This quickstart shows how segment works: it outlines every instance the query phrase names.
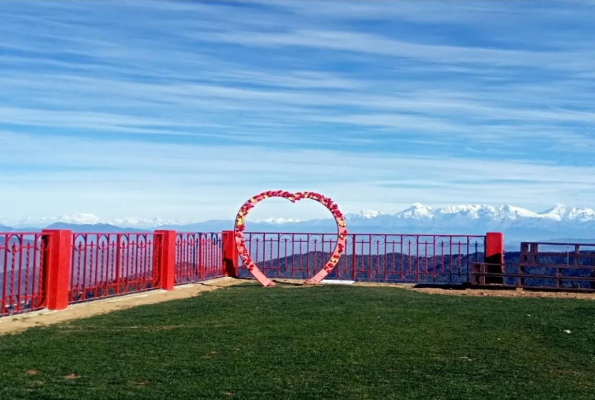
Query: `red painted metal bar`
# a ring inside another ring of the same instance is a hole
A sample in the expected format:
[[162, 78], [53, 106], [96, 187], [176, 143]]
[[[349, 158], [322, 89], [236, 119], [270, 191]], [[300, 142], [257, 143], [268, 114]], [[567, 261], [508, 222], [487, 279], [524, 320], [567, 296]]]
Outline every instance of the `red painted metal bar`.
[[[498, 232], [488, 232], [486, 235], [486, 246], [484, 262], [488, 265], [487, 272], [496, 273], [504, 273], [504, 238], [502, 233]], [[485, 283], [503, 284], [503, 279], [499, 277], [489, 277], [485, 278]]]
[[44, 284], [46, 292], [48, 309], [53, 310], [61, 310], [66, 308], [68, 304], [69, 292], [69, 287], [71, 271], [72, 243], [73, 238], [71, 230], [42, 230], [44, 242], [48, 243], [44, 251], [44, 260], [43, 267], [45, 279]]
[[164, 290], [173, 290], [175, 282], [176, 254], [177, 250], [176, 243], [177, 236], [175, 231], [171, 230], [156, 230], [154, 236], [155, 241], [159, 245], [154, 247], [159, 250], [159, 254], [154, 257], [155, 260], [153, 270], [153, 285], [157, 286]]
[[231, 277], [235, 278], [238, 274], [238, 250], [236, 246], [234, 235], [233, 231], [222, 231], [221, 234], [221, 255], [223, 259], [223, 270], [221, 271], [222, 275]]

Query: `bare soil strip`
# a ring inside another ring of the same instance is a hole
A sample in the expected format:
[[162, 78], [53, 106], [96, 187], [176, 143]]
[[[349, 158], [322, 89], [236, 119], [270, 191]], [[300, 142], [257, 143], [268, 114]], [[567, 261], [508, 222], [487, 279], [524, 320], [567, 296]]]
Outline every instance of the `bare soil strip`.
[[[205, 282], [178, 286], [172, 291], [157, 290], [71, 305], [66, 310], [58, 311], [52, 311], [44, 310], [0, 318], [0, 335], [15, 333], [37, 326], [45, 326], [81, 318], [85, 318], [142, 305], [154, 304], [167, 301], [192, 297], [221, 288], [244, 283], [247, 281], [227, 277], [215, 279]], [[499, 290], [432, 288], [419, 288], [412, 284], [378, 283], [356, 283], [352, 286], [381, 287], [389, 287], [410, 290], [422, 293], [437, 295], [486, 297], [531, 298], [555, 298], [595, 300], [595, 293], [553, 292], [522, 290]], [[293, 287], [303, 286], [304, 280], [275, 279], [275, 282]]]
[[83, 303], [71, 305], [66, 310], [56, 311], [43, 310], [0, 318], [0, 335], [19, 332], [32, 327], [50, 325], [75, 319], [84, 318], [142, 305], [154, 304], [167, 301], [192, 297], [221, 288], [243, 283], [246, 281], [229, 278], [219, 278], [200, 283], [178, 286], [172, 291], [156, 290]]
[[[414, 284], [396, 283], [378, 283], [356, 282], [352, 286], [377, 287], [388, 287], [404, 289], [422, 293], [455, 296], [488, 297], [528, 298], [557, 298], [572, 299], [595, 300], [595, 293], [581, 292], [562, 292], [514, 289], [480, 289], [436, 287], [418, 287]], [[306, 284], [304, 280], [275, 279], [274, 281], [281, 284], [294, 285]]]
[[517, 289], [477, 289], [457, 288], [417, 287], [413, 284], [369, 283], [355, 283], [355, 286], [388, 287], [400, 288], [422, 293], [455, 296], [488, 297], [528, 298], [557, 298], [572, 299], [595, 300], [595, 293], [577, 292], [562, 292], [529, 290]]

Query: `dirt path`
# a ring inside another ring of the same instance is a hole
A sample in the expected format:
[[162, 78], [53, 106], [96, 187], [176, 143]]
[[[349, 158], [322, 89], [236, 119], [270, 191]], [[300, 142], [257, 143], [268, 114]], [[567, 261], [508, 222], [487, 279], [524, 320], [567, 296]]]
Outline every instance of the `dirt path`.
[[424, 288], [416, 287], [412, 284], [397, 284], [375, 283], [355, 283], [354, 286], [387, 287], [392, 287], [410, 290], [421, 293], [442, 295], [459, 296], [484, 297], [532, 298], [559, 298], [572, 299], [595, 300], [595, 293], [565, 292], [556, 292], [515, 289], [489, 289], [439, 288]]
[[243, 283], [246, 281], [229, 278], [220, 278], [201, 283], [178, 286], [172, 291], [157, 290], [84, 303], [71, 305], [67, 309], [60, 311], [52, 311], [44, 310], [7, 317], [0, 318], [0, 336], [5, 334], [16, 333], [35, 326], [45, 326], [76, 319], [83, 318], [142, 305], [154, 304], [167, 301], [192, 297], [221, 288]]
[[[352, 286], [375, 287], [386, 287], [404, 289], [427, 294], [457, 296], [486, 297], [530, 298], [555, 298], [572, 299], [595, 300], [595, 293], [582, 292], [562, 292], [514, 289], [474, 289], [462, 288], [418, 287], [414, 284], [396, 283], [378, 283], [356, 282], [351, 284]], [[306, 281], [293, 279], [275, 279], [274, 281], [281, 284], [296, 286], [304, 285]]]
[[[0, 318], [0, 335], [19, 332], [35, 326], [45, 326], [76, 319], [83, 318], [142, 305], [154, 304], [167, 301], [192, 297], [224, 287], [245, 283], [247, 281], [230, 278], [220, 278], [201, 283], [178, 286], [172, 291], [152, 291], [71, 305], [66, 310], [58, 311], [50, 311], [44, 310], [7, 317]], [[410, 290], [422, 293], [438, 295], [486, 297], [539, 298], [557, 298], [595, 300], [595, 293], [544, 292], [540, 291], [516, 290], [449, 289], [445, 288], [418, 288], [411, 284], [373, 283], [354, 283], [353, 286], [380, 287], [389, 287]], [[301, 286], [304, 282], [300, 280], [290, 280], [282, 279], [275, 282], [292, 286]]]

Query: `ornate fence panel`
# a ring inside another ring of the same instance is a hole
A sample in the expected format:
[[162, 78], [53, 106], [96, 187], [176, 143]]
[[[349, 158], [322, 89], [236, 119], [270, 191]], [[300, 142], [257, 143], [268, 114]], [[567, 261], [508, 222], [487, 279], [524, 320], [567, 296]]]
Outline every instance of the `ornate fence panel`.
[[[484, 260], [485, 236], [473, 235], [430, 235], [408, 234], [349, 234], [347, 240], [346, 251], [339, 263], [327, 279], [341, 279], [368, 282], [403, 282], [437, 284], [462, 284], [470, 281], [471, 264]], [[268, 277], [305, 279], [311, 277], [324, 266], [336, 243], [336, 234], [306, 233], [271, 233], [249, 232], [245, 234], [247, 247], [253, 259]], [[239, 275], [246, 277], [250, 274], [244, 266], [240, 264]]]
[[156, 236], [152, 233], [75, 233], [73, 239], [72, 265], [70, 275], [70, 287], [69, 302], [72, 303], [148, 290], [158, 287], [159, 281], [159, 270], [158, 265], [160, 245], [155, 243]]
[[0, 233], [0, 316], [16, 313], [41, 309], [45, 307], [46, 300], [43, 288], [43, 262], [46, 244], [43, 240], [41, 233]]
[[175, 283], [176, 285], [201, 281], [223, 276], [223, 261], [221, 233], [216, 233], [177, 233], [176, 248]]

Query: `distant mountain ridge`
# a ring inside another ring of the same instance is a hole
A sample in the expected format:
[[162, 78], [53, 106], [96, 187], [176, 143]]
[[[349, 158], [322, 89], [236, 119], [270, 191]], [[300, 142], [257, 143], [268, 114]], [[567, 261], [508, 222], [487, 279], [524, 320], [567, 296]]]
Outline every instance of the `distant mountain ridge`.
[[375, 219], [381, 217], [390, 217], [394, 219], [407, 220], [440, 220], [458, 218], [463, 218], [469, 220], [486, 219], [496, 221], [527, 219], [562, 221], [570, 221], [595, 222], [595, 210], [587, 208], [582, 209], [578, 208], [572, 208], [559, 204], [545, 211], [538, 213], [523, 208], [510, 205], [490, 206], [492, 205], [474, 205], [470, 204], [466, 205], [449, 206], [438, 208], [434, 208], [426, 206], [420, 203], [414, 203], [411, 207], [395, 214], [384, 214], [377, 211], [369, 210], [363, 210], [359, 213], [346, 215], [347, 219], [357, 220], [368, 219]]
[[348, 226], [355, 227], [356, 231], [364, 227], [371, 230], [390, 231], [400, 231], [428, 233], [483, 233], [489, 231], [501, 231], [506, 234], [507, 240], [515, 241], [526, 240], [551, 240], [551, 238], [570, 237], [580, 239], [595, 239], [595, 211], [588, 208], [573, 208], [563, 205], [558, 205], [539, 213], [523, 208], [510, 205], [493, 206], [489, 205], [463, 205], [434, 208], [417, 203], [409, 208], [395, 214], [380, 214], [375, 216], [368, 210], [360, 213], [347, 215]]
[[[499, 205], [467, 204], [434, 208], [416, 202], [411, 207], [394, 214], [386, 214], [378, 211], [365, 209], [358, 213], [346, 214], [349, 232], [361, 233], [483, 234], [488, 231], [504, 231], [508, 241], [531, 240], [547, 240], [564, 237], [585, 240], [595, 240], [595, 210], [588, 208], [580, 208], [557, 205], [542, 212], [536, 212], [511, 205]], [[179, 221], [168, 221], [157, 218], [125, 218], [106, 220], [92, 214], [78, 214], [56, 218], [44, 218], [36, 221], [29, 217], [12, 225], [0, 218], [0, 231], [21, 230], [26, 226], [30, 226], [70, 229], [77, 231], [99, 231], [118, 232], [160, 229], [172, 229], [182, 231], [217, 231], [233, 229], [233, 220], [213, 220], [196, 223], [186, 223]], [[248, 230], [255, 231], [329, 232], [334, 230], [334, 223], [331, 218], [302, 221], [293, 219], [275, 218], [268, 218], [260, 221], [248, 222]]]
[[126, 227], [120, 227], [109, 224], [102, 223], [94, 224], [70, 224], [61, 222], [57, 222], [46, 227], [46, 229], [69, 229], [76, 232], [139, 232], [143, 230]]

